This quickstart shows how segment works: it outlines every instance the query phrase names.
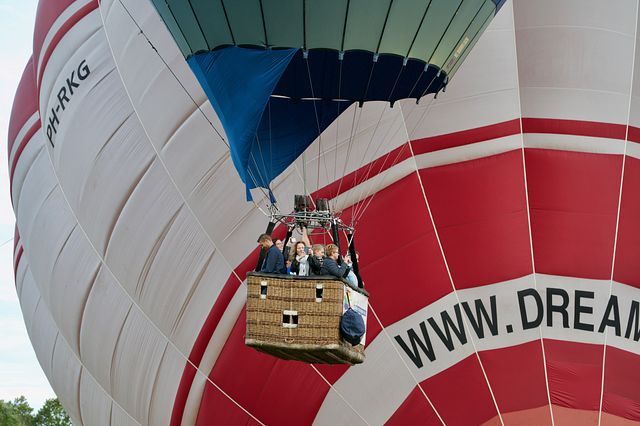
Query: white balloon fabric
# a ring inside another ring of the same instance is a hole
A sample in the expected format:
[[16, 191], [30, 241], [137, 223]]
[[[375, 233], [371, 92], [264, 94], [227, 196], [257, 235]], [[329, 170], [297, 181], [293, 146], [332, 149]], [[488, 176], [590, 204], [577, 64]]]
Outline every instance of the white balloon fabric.
[[34, 50], [15, 97], [8, 138], [11, 192], [16, 217], [15, 260], [16, 286], [29, 334], [42, 368], [75, 423], [91, 425], [166, 424], [553, 424], [630, 424], [639, 422], [640, 256], [640, 118], [637, 57], [638, 1], [507, 1], [443, 93], [421, 99], [351, 105], [271, 186], [282, 212], [292, 210], [293, 195], [304, 191], [329, 198], [345, 221], [354, 221], [363, 279], [370, 295], [365, 364], [355, 367], [312, 365], [273, 358], [245, 347], [244, 276], [256, 264], [255, 238], [265, 229], [269, 194], [253, 189], [253, 204], [245, 200], [245, 186], [234, 169], [225, 132], [205, 93], [151, 2], [132, 0], [40, 0], [34, 35]]

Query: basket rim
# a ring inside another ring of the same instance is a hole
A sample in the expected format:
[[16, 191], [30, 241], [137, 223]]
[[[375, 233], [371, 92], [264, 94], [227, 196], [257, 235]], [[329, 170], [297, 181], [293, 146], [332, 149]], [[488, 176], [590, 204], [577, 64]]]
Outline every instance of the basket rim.
[[320, 275], [302, 276], [283, 274], [267, 273], [252, 271], [248, 271], [245, 277], [262, 277], [267, 278], [288, 280], [295, 281], [330, 281], [337, 282], [348, 287], [352, 290], [357, 292], [369, 298], [369, 293], [363, 288], [354, 288], [346, 284], [346, 280], [342, 280], [332, 276], [324, 275]]

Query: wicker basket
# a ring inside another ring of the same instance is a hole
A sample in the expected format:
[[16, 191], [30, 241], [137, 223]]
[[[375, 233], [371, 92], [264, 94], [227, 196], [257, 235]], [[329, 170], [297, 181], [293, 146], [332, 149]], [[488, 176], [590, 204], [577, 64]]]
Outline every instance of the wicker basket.
[[[346, 289], [343, 282], [332, 277], [322, 276], [300, 277], [294, 276], [249, 272], [247, 276], [247, 312], [246, 345], [283, 359], [296, 360], [312, 363], [337, 364], [358, 364], [363, 362], [365, 357], [363, 345], [352, 346], [341, 339], [339, 327], [344, 305], [345, 291], [356, 291], [352, 289]], [[368, 295], [363, 289], [357, 292], [365, 297], [365, 306]]]

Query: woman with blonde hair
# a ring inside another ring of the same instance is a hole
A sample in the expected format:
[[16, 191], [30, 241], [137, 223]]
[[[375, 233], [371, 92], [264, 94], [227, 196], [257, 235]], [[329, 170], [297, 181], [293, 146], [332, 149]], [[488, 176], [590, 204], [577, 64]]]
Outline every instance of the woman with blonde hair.
[[356, 288], [358, 287], [357, 279], [349, 266], [344, 262], [338, 265], [339, 253], [339, 249], [337, 245], [333, 244], [326, 245], [325, 256], [320, 273], [320, 275], [331, 275], [341, 279], [345, 279], [351, 287]]

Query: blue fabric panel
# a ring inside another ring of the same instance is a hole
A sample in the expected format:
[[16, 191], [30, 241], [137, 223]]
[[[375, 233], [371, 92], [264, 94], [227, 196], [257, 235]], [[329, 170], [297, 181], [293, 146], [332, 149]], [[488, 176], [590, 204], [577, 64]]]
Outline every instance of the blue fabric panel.
[[266, 188], [269, 182], [287, 168], [340, 114], [350, 106], [353, 102], [341, 102], [302, 100], [293, 101], [289, 99], [271, 98], [261, 121], [257, 134], [257, 139], [252, 148], [251, 159], [256, 158], [256, 162], [250, 165], [262, 177], [267, 177], [266, 185], [258, 185]]
[[493, 0], [496, 6], [496, 14], [507, 0]]
[[322, 49], [309, 50], [307, 59], [299, 49], [268, 50], [233, 47], [227, 47], [211, 52], [199, 53], [188, 58], [188, 63], [204, 89], [219, 117], [227, 135], [234, 164], [247, 190], [247, 199], [251, 199], [249, 190], [258, 187], [269, 189], [270, 182], [283, 171], [345, 110], [354, 102], [377, 100], [394, 102], [399, 99], [410, 98], [418, 99], [428, 93], [435, 93], [442, 89], [447, 75], [434, 66], [425, 67], [424, 61], [408, 60], [405, 65], [402, 57], [394, 55], [380, 55], [375, 62], [372, 52], [360, 51], [345, 52], [342, 59], [337, 51]]
[[217, 113], [228, 137], [232, 159], [241, 179], [247, 186], [247, 190], [259, 186], [267, 188], [270, 181], [277, 175], [265, 169], [262, 175], [251, 163], [259, 163], [260, 159], [251, 157], [257, 150], [254, 146], [257, 131], [271, 94], [297, 49], [275, 50], [263, 50], [229, 47], [224, 49], [192, 55], [187, 61], [199, 81]]

